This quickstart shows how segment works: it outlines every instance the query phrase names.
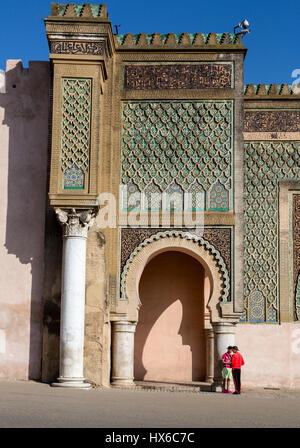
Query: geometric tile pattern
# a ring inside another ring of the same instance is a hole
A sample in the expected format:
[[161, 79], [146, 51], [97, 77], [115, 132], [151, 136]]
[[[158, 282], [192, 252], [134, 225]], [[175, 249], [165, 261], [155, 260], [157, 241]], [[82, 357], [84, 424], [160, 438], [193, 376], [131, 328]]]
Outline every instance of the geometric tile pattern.
[[[89, 170], [90, 140], [91, 116], [91, 97], [92, 79], [63, 78], [62, 83], [62, 125], [61, 144], [62, 148], [61, 157], [61, 165], [64, 176], [64, 188], [69, 183], [70, 169], [74, 169], [74, 166], [83, 173], [87, 174]], [[78, 182], [74, 181], [73, 188], [84, 189], [84, 185], [82, 182], [82, 176], [78, 176]]]
[[278, 215], [279, 211], [278, 196], [278, 181], [284, 179], [300, 179], [300, 142], [283, 142], [259, 141], [245, 143], [244, 162], [245, 233], [244, 242], [244, 281], [245, 309], [241, 321], [246, 322], [260, 322], [275, 323], [279, 321], [278, 274]]
[[84, 181], [85, 177], [83, 172], [82, 169], [77, 167], [75, 163], [71, 168], [67, 168], [65, 171], [64, 176], [64, 189], [83, 189], [84, 187]]
[[211, 188], [210, 195], [210, 210], [214, 211], [216, 210], [220, 210], [218, 211], [224, 210], [224, 211], [228, 210], [228, 204], [229, 200], [228, 196], [228, 192], [223, 186], [223, 185], [218, 182]]
[[249, 321], [255, 323], [260, 323], [265, 322], [265, 302], [263, 294], [259, 291], [254, 291], [250, 293], [249, 302]]
[[[214, 101], [176, 101], [124, 102], [123, 106], [122, 129], [121, 178], [124, 185], [134, 184], [142, 195], [150, 191], [158, 193], [188, 192], [193, 185], [193, 192], [201, 193], [201, 208], [204, 196], [206, 198], [205, 209], [209, 209], [209, 196], [216, 197], [216, 191], [221, 185], [222, 195], [222, 200], [220, 204], [214, 200], [214, 210], [228, 210], [232, 208], [231, 202], [232, 194], [232, 121], [233, 117], [231, 100], [218, 100]], [[149, 200], [144, 202], [149, 208]], [[196, 199], [189, 202], [196, 204]], [[161, 203], [156, 200], [156, 206]]]

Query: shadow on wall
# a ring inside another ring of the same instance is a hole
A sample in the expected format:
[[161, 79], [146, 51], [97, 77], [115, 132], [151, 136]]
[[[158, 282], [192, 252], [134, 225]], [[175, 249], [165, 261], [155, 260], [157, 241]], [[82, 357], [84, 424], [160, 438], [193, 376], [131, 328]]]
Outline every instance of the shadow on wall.
[[177, 251], [168, 251], [158, 255], [149, 262], [144, 271], [139, 284], [140, 299], [142, 303], [135, 338], [135, 380], [167, 381], [203, 381], [205, 377], [205, 361], [206, 357], [205, 350], [204, 327], [204, 281], [205, 271], [201, 264], [191, 256]]
[[[28, 379], [41, 379], [42, 323], [42, 298], [43, 290], [45, 215], [46, 199], [48, 136], [49, 94], [50, 79], [48, 62], [29, 62], [29, 69], [24, 69], [21, 61], [8, 61], [6, 76], [6, 93], [0, 93], [0, 107], [4, 109], [4, 121], [0, 124], [8, 127], [8, 168], [6, 232], [5, 244], [8, 254], [14, 254], [22, 265], [31, 265], [30, 271], [16, 263], [14, 276], [10, 274], [4, 279], [6, 292], [11, 290], [14, 296], [5, 300], [8, 306], [17, 305], [13, 311], [19, 315], [14, 315], [11, 333], [7, 337], [7, 344], [9, 348], [10, 338], [18, 345], [18, 350], [28, 351], [28, 331], [30, 331], [29, 342], [29, 356]], [[16, 359], [19, 353], [13, 353], [9, 355]], [[9, 256], [4, 262], [10, 263]]]

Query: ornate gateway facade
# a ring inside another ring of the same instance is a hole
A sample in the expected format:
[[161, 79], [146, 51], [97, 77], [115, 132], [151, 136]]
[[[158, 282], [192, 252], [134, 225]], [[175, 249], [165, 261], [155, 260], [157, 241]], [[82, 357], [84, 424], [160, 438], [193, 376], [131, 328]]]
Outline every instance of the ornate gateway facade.
[[[6, 252], [1, 255], [11, 269], [18, 270], [7, 254], [15, 254], [21, 264], [32, 264], [31, 272], [17, 280], [14, 298], [3, 300], [2, 351], [0, 355], [0, 376], [41, 379], [61, 387], [90, 387], [91, 383], [104, 386], [133, 387], [135, 381], [201, 383], [214, 389], [221, 383], [220, 358], [228, 344], [238, 344], [246, 360], [244, 381], [247, 385], [300, 387], [300, 239], [300, 93], [288, 85], [244, 85], [243, 74], [246, 50], [241, 35], [208, 33], [114, 35], [105, 5], [52, 5], [51, 16], [45, 20], [51, 63], [32, 63], [27, 74], [19, 64], [10, 63], [6, 75], [7, 89], [0, 104], [11, 133], [20, 123], [40, 137], [33, 144], [32, 162], [26, 171], [24, 155], [16, 154], [15, 146], [30, 144], [21, 137], [13, 145], [11, 136], [6, 140], [8, 160], [14, 154], [18, 173], [32, 181], [26, 195], [37, 218], [36, 228], [26, 230], [22, 242], [14, 243], [13, 229], [6, 218]], [[8, 190], [7, 216], [29, 216], [20, 192], [11, 197]], [[16, 96], [19, 87], [25, 95], [21, 112], [16, 116]], [[16, 342], [10, 329], [16, 318], [20, 336]], [[31, 288], [31, 295], [24, 297], [20, 291], [24, 282]], [[5, 291], [14, 280], [9, 274], [3, 281]], [[7, 170], [4, 163], [1, 168], [12, 180], [16, 170]], [[36, 250], [31, 254], [24, 239], [32, 242]], [[26, 310], [25, 321], [19, 321], [21, 309]], [[9, 202], [21, 203], [18, 213]]]

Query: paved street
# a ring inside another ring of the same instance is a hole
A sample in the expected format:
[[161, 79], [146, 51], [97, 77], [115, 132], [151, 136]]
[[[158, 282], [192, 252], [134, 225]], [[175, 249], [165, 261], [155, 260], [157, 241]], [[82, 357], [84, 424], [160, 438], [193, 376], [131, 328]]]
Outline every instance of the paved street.
[[69, 390], [52, 388], [47, 385], [33, 382], [12, 382], [0, 381], [0, 428], [10, 427], [69, 428], [79, 427], [91, 428], [95, 427], [114, 428], [118, 427], [151, 428], [177, 427], [181, 428], [196, 427], [300, 427], [300, 391], [276, 391], [264, 390], [248, 391], [240, 396], [235, 396], [216, 393], [155, 392], [143, 391], [105, 390]]

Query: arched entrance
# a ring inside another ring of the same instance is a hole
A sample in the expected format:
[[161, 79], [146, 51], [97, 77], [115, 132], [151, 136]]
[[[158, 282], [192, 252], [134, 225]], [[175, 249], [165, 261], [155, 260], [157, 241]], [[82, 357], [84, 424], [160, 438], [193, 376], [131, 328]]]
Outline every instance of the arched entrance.
[[[143, 297], [143, 282], [149, 283], [149, 276], [142, 279], [144, 272], [146, 277], [148, 268], [151, 269], [151, 261], [165, 252], [178, 252], [194, 259], [199, 265], [197, 275], [200, 286], [202, 275], [201, 267], [205, 269], [204, 290], [204, 310], [199, 306], [199, 312], [204, 314], [204, 319], [206, 347], [206, 382], [214, 382], [213, 388], [222, 382], [220, 358], [228, 345], [234, 345], [235, 325], [241, 315], [234, 310], [233, 301], [229, 300], [230, 281], [227, 267], [219, 251], [208, 241], [194, 233], [174, 230], [158, 232], [145, 240], [133, 250], [122, 271], [120, 289], [120, 299], [117, 306], [115, 315], [111, 316], [112, 328], [112, 359], [111, 384], [116, 387], [124, 386], [132, 387], [134, 383], [135, 352], [134, 347], [136, 326], [140, 321], [142, 303], [140, 295], [140, 285]], [[180, 303], [171, 299], [170, 304], [173, 308], [173, 312], [177, 318], [180, 314], [179, 307]], [[140, 365], [136, 365], [136, 371], [145, 378], [145, 366], [141, 367], [143, 356]], [[196, 370], [199, 377], [203, 375], [201, 363], [198, 358], [198, 366]], [[145, 335], [153, 330], [154, 325], [150, 323], [143, 337], [145, 342]], [[140, 346], [139, 350], [144, 352], [145, 343], [140, 339], [138, 343]], [[162, 316], [160, 312], [153, 310], [152, 315]], [[195, 378], [193, 368], [189, 367], [190, 374]], [[151, 304], [150, 295], [146, 301]], [[181, 346], [185, 345], [185, 341], [181, 340]], [[199, 325], [201, 332], [202, 324]]]
[[135, 336], [134, 374], [135, 380], [160, 381], [204, 381], [206, 374], [206, 354], [204, 328], [204, 307], [205, 269], [198, 260], [186, 253], [176, 250], [167, 250], [153, 257], [146, 266], [141, 277], [139, 285], [139, 294], [141, 305]]

